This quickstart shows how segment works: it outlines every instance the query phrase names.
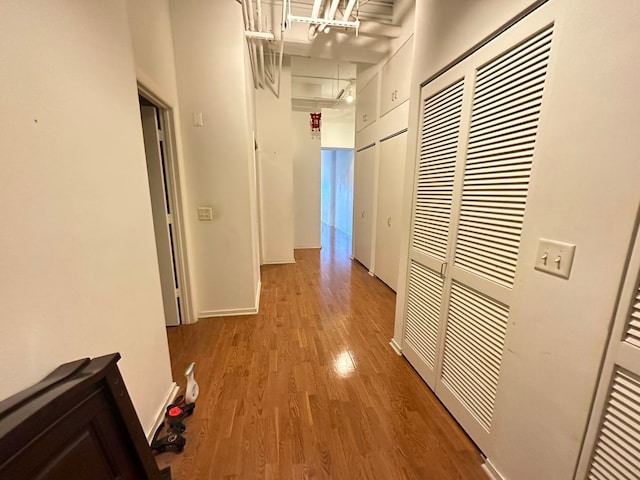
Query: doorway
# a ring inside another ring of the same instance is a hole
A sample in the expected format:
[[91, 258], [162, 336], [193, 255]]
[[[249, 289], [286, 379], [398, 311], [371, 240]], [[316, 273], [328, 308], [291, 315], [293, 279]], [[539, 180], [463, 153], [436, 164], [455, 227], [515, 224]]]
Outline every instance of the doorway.
[[152, 212], [165, 322], [166, 326], [177, 326], [191, 321], [188, 297], [186, 265], [184, 259], [181, 221], [178, 192], [178, 174], [173, 147], [175, 145], [172, 124], [171, 111], [151, 95], [139, 89], [139, 100]]
[[328, 227], [337, 229], [348, 237], [352, 236], [353, 223], [354, 149], [321, 149], [321, 221], [324, 228]]

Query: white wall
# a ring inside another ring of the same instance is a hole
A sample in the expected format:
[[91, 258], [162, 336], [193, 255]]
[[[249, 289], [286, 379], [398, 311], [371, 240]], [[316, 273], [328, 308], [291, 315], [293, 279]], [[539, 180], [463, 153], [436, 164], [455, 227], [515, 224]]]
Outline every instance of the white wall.
[[40, 380], [60, 363], [115, 352], [122, 354], [121, 370], [144, 429], [149, 432], [172, 386], [138, 103], [133, 53], [125, 1], [97, 2], [19, 0], [3, 2], [0, 20], [0, 90], [0, 147], [3, 153], [3, 169], [0, 178], [1, 221], [0, 302], [3, 307], [4, 334], [0, 351], [0, 398], [6, 397]]
[[258, 151], [258, 174], [260, 189], [261, 249], [263, 264], [278, 263], [294, 263], [294, 228], [293, 181], [294, 173], [291, 100], [291, 69], [286, 61], [283, 66], [279, 99], [268, 89], [260, 89], [256, 91], [256, 120]]
[[[558, 8], [552, 65], [545, 89], [545, 105], [540, 125], [516, 282], [493, 422], [494, 443], [489, 459], [507, 480], [571, 479], [577, 460], [618, 291], [640, 197], [637, 189], [640, 119], [637, 103], [640, 68], [628, 59], [638, 57], [640, 11], [635, 1], [619, 2], [614, 10], [604, 0], [564, 1], [552, 0], [545, 8]], [[532, 2], [498, 0], [479, 2], [458, 0], [446, 2], [418, 2], [416, 16], [416, 45], [410, 125], [416, 125], [420, 83]], [[578, 244], [570, 280], [563, 280], [533, 270], [537, 242], [540, 236]], [[404, 259], [407, 255], [410, 199], [405, 198]], [[400, 276], [397, 312], [401, 312], [405, 299], [405, 271]], [[413, 167], [416, 137], [415, 129], [409, 131], [409, 158]], [[411, 191], [413, 168], [409, 168], [405, 189]], [[395, 339], [400, 340], [402, 321], [398, 315]]]
[[[259, 265], [255, 250], [257, 239], [254, 198], [255, 194], [254, 167], [252, 155], [252, 128], [251, 109], [246, 103], [250, 97], [247, 93], [247, 82], [241, 5], [235, 2], [196, 0], [172, 0], [170, 4], [175, 56], [188, 204], [191, 209], [186, 215], [191, 232], [194, 283], [197, 296], [197, 309], [201, 317], [255, 312], [259, 279]], [[212, 206], [214, 210], [214, 222], [198, 222], [196, 210], [197, 206]], [[193, 127], [192, 115], [195, 111], [203, 113], [204, 127]]]
[[292, 112], [293, 169], [293, 196], [294, 218], [294, 248], [319, 248], [321, 244], [320, 222], [321, 200], [321, 166], [320, 139], [311, 136], [309, 121], [309, 112]]
[[355, 106], [354, 108], [336, 109], [321, 109], [322, 116], [321, 121], [321, 146], [328, 149], [335, 148], [342, 148], [347, 149], [354, 148], [355, 140]]

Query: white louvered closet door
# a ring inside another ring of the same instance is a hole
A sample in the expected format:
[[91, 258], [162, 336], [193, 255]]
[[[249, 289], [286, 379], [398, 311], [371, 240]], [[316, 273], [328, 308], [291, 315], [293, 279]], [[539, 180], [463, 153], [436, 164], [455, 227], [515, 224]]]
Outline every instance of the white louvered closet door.
[[452, 267], [450, 273], [451, 285], [440, 373], [436, 393], [479, 446], [486, 451], [491, 430], [495, 398], [498, 385], [518, 258], [530, 176], [535, 150], [535, 143], [552, 43], [552, 27], [548, 27], [513, 47], [498, 53], [499, 46], [488, 45], [473, 58], [476, 65], [469, 130]]
[[609, 345], [578, 469], [575, 479], [604, 480], [636, 480], [640, 478], [640, 232], [637, 237], [619, 302]]
[[[408, 286], [403, 351], [454, 416], [484, 452], [488, 450], [494, 408], [519, 252], [526, 202], [551, 48], [552, 27], [542, 25], [537, 32], [516, 43], [492, 42], [461, 64], [465, 80], [455, 80], [445, 89], [433, 93], [431, 83], [423, 88], [423, 110], [408, 277]], [[448, 104], [442, 113], [431, 106], [445, 105], [444, 98], [451, 99], [464, 90], [462, 104]], [[455, 72], [449, 72], [439, 80], [451, 77]]]
[[443, 303], [445, 296], [445, 277], [453, 230], [452, 220], [456, 171], [460, 174], [460, 167], [463, 163], [462, 152], [462, 118], [468, 115], [468, 108], [463, 112], [464, 99], [470, 94], [465, 89], [464, 67], [454, 69], [423, 88], [421, 96], [421, 121], [417, 158], [410, 252], [408, 268], [407, 297], [403, 341], [403, 353], [431, 388], [435, 390], [440, 331], [443, 319]]

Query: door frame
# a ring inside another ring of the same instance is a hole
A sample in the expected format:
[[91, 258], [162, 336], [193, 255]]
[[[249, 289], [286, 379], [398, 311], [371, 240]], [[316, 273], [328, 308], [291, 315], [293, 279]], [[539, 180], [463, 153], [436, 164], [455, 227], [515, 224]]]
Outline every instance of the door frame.
[[184, 203], [182, 198], [181, 171], [178, 159], [174, 113], [174, 109], [150, 88], [138, 80], [137, 85], [139, 96], [144, 98], [157, 108], [163, 124], [166, 159], [167, 192], [173, 207], [173, 221], [175, 237], [174, 248], [176, 273], [180, 284], [180, 291], [182, 299], [182, 324], [191, 324], [197, 322], [191, 291], [190, 273], [188, 261], [184, 214]]

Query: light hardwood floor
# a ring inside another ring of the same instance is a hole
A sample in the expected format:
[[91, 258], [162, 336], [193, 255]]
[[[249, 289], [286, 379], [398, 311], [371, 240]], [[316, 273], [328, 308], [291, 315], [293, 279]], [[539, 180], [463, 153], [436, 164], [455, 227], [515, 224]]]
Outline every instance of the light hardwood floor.
[[183, 370], [194, 360], [200, 392], [194, 415], [186, 420], [187, 446], [182, 454], [166, 453], [157, 456], [159, 466], [171, 465], [174, 480], [209, 479], [414, 479], [419, 480], [484, 479], [480, 453], [403, 357], [398, 357], [388, 345], [393, 333], [395, 294], [380, 281], [369, 276], [364, 266], [350, 259], [350, 237], [325, 227], [322, 250], [296, 250], [296, 264], [262, 267], [262, 295], [259, 315], [204, 319], [195, 324], [167, 329], [175, 381], [184, 386]]

